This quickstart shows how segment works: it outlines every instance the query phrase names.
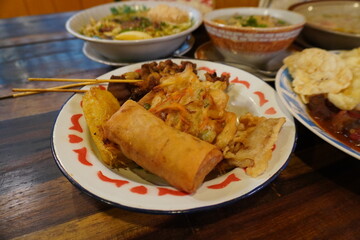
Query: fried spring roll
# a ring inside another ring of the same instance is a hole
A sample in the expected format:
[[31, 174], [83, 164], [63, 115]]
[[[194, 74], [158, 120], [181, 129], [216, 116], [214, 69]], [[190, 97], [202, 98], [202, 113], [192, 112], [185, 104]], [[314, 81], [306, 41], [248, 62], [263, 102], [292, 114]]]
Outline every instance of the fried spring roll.
[[204, 180], [205, 176], [222, 160], [223, 156], [221, 151], [215, 146], [192, 136], [192, 135], [179, 131], [167, 125], [161, 120], [132, 100], [128, 100], [121, 107], [107, 122], [104, 127], [105, 133], [109, 140], [114, 142], [119, 145], [124, 155], [132, 160], [145, 169], [163, 178], [171, 185], [183, 191], [190, 193], [194, 193]]

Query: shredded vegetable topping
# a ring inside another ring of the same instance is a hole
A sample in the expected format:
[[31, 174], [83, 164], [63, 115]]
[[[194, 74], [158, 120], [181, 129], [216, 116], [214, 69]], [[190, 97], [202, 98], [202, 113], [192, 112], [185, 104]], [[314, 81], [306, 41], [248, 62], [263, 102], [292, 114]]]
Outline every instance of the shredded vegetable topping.
[[111, 8], [111, 14], [99, 20], [90, 19], [90, 23], [83, 27], [80, 33], [86, 36], [103, 39], [122, 40], [132, 40], [145, 39], [165, 36], [175, 34], [183, 31], [191, 27], [193, 23], [188, 14], [188, 13], [178, 8], [172, 7], [165, 5], [159, 5], [153, 8], [148, 8], [145, 6], [140, 6], [136, 5], [132, 6], [124, 5], [123, 6]]
[[223, 91], [227, 88], [228, 82], [215, 81], [217, 82], [200, 81], [197, 76], [193, 71], [191, 67], [187, 67], [184, 72], [163, 78], [160, 84], [153, 89], [155, 95], [152, 99], [149, 111], [161, 118], [169, 125], [180, 130], [188, 133], [210, 143], [214, 141], [216, 137], [222, 130], [225, 125], [225, 109], [228, 99], [228, 95]]
[[250, 176], [255, 177], [260, 175], [266, 170], [268, 162], [271, 158], [274, 145], [282, 126], [286, 121], [285, 117], [277, 118], [270, 118], [255, 116], [249, 112], [239, 117], [233, 112], [227, 111], [227, 107], [230, 97], [227, 93], [230, 75], [226, 72], [217, 77], [216, 71], [204, 74], [205, 79], [201, 80], [198, 74], [196, 64], [188, 61], [182, 61], [179, 65], [169, 60], [158, 62], [154, 62], [141, 65], [141, 70], [134, 72], [128, 72], [116, 78], [121, 79], [126, 79], [130, 77], [144, 81], [127, 84], [132, 86], [127, 89], [116, 85], [125, 85], [120, 83], [109, 84], [108, 89], [121, 103], [130, 99], [138, 100], [138, 104], [165, 122], [165, 124], [214, 145], [223, 152], [224, 158], [216, 167], [216, 171], [223, 173], [235, 167], [246, 168], [246, 173]]

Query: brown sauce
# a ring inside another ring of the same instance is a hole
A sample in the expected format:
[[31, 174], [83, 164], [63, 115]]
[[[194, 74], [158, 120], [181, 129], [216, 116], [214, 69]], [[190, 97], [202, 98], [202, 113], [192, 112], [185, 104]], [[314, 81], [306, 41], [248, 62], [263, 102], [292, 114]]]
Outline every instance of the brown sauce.
[[317, 95], [310, 97], [309, 102], [307, 105], [309, 114], [318, 125], [324, 130], [341, 142], [353, 149], [360, 152], [360, 111], [347, 111], [341, 110], [336, 107], [328, 101], [324, 95]]

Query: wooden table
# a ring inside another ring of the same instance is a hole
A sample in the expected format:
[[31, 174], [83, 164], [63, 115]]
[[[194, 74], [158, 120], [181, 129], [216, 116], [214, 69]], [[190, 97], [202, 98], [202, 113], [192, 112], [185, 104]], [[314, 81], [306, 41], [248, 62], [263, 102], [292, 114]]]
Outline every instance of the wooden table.
[[[57, 166], [51, 153], [50, 142], [53, 124], [61, 106], [71, 94], [48, 93], [24, 97], [0, 100], [0, 239], [22, 238], [27, 239], [360, 239], [360, 161], [349, 156], [320, 139], [297, 122], [298, 138], [296, 150], [291, 156], [288, 167], [269, 185], [255, 194], [226, 206], [207, 211], [189, 214], [169, 215], [156, 215], [133, 212], [111, 206], [90, 197], [72, 185], [63, 175]], [[94, 62], [85, 57], [82, 52], [83, 42], [66, 33], [64, 23], [73, 13], [56, 14], [0, 20], [0, 95], [9, 94], [12, 87], [47, 87], [52, 85], [48, 83], [32, 83], [26, 80], [30, 77], [94, 78], [113, 69], [113, 67]], [[195, 32], [196, 42], [193, 50], [186, 55], [192, 57], [195, 48], [208, 39], [202, 27]]]

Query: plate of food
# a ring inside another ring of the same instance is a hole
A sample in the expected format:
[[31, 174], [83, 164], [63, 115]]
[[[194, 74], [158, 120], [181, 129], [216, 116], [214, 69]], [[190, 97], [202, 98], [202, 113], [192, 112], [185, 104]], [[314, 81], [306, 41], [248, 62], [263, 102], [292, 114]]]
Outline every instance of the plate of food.
[[53, 127], [52, 150], [56, 163], [68, 180], [81, 190], [99, 200], [115, 206], [131, 210], [151, 213], [168, 214], [191, 212], [214, 208], [247, 197], [263, 188], [277, 177], [286, 166], [296, 141], [296, 131], [293, 117], [281, 103], [273, 88], [257, 77], [240, 69], [225, 65], [201, 60], [165, 59], [157, 61], [137, 63], [117, 69], [101, 76], [97, 79], [111, 79], [110, 83], [102, 85], [84, 87], [86, 94], [74, 94], [62, 107]]
[[360, 48], [347, 51], [328, 51], [317, 48], [310, 48], [294, 54], [284, 59], [284, 65], [277, 74], [275, 84], [279, 96], [282, 102], [297, 120], [318, 136], [335, 147], [355, 158], [360, 160], [360, 53]]

